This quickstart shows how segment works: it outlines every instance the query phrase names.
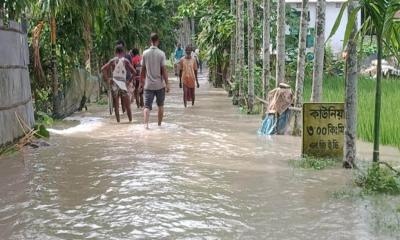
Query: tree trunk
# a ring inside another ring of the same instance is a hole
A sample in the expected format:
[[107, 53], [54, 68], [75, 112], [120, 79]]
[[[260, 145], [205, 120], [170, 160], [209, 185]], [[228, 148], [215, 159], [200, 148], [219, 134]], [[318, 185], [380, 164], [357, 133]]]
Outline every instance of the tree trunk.
[[326, 0], [318, 0], [317, 5], [317, 13], [316, 34], [316, 38], [313, 71], [313, 78], [312, 91], [311, 102], [322, 102], [323, 83], [324, 63], [325, 27], [325, 20]]
[[235, 84], [238, 84], [238, 91], [234, 93], [233, 103], [234, 105], [238, 104], [242, 102], [243, 94], [243, 73], [242, 73], [244, 61], [244, 28], [243, 11], [244, 9], [243, 4], [243, 0], [237, 0], [236, 17], [237, 26], [236, 27], [236, 51], [235, 60], [236, 58], [235, 65]]
[[84, 60], [85, 68], [90, 74], [91, 72], [91, 57], [92, 45], [91, 26], [90, 20], [88, 17], [84, 19], [83, 30], [83, 36], [85, 44], [84, 53]]
[[[234, 34], [231, 38], [230, 52], [229, 69], [229, 82], [233, 83], [234, 76], [235, 70], [235, 60], [236, 52], [235, 54], [236, 46], [235, 47], [236, 40], [235, 42], [236, 34], [236, 27], [235, 29]], [[230, 3], [231, 11], [231, 13], [234, 17], [235, 13], [235, 0], [231, 0]]]
[[191, 33], [192, 41], [194, 39], [195, 35], [195, 20], [193, 16], [191, 19]]
[[61, 105], [59, 93], [59, 84], [57, 67], [57, 63], [56, 42], [56, 20], [54, 16], [51, 16], [50, 20], [51, 34], [51, 74], [52, 80], [53, 108], [53, 114], [55, 118], [57, 118], [61, 117]]
[[191, 33], [190, 22], [189, 18], [186, 18], [186, 29], [187, 41], [188, 45], [190, 45], [191, 47], [192, 43], [192, 38], [191, 40], [192, 36]]
[[[234, 71], [235, 69], [234, 76], [234, 82], [232, 82], [234, 85], [239, 84], [239, 77], [241, 73], [240, 68], [241, 70], [240, 61], [240, 56], [239, 58], [240, 52], [240, 37], [239, 30], [240, 32], [239, 25], [240, 26], [239, 22], [240, 16], [239, 0], [235, 0], [236, 4], [235, 9], [236, 9], [235, 14], [236, 21], [235, 38], [235, 56]], [[239, 94], [239, 90], [235, 88], [234, 88], [232, 101], [233, 105], [238, 105]]]
[[[356, 155], [356, 142], [357, 136], [356, 132], [357, 128], [357, 86], [358, 72], [358, 68], [357, 43], [356, 37], [357, 29], [357, 24], [355, 24], [351, 32], [350, 37], [347, 48], [346, 65], [346, 72], [345, 95], [345, 116], [346, 120], [345, 139], [345, 146], [344, 153], [343, 166], [347, 168], [353, 168], [355, 163]], [[348, 16], [350, 16], [352, 11], [355, 9], [357, 3], [356, 0], [350, 0], [348, 7]], [[355, 21], [357, 22], [357, 17]]]
[[239, 8], [239, 14], [238, 12], [239, 18], [239, 101], [241, 105], [243, 101], [243, 74], [242, 72], [244, 64], [244, 56], [245, 58], [244, 49], [244, 18], [243, 20], [244, 12], [244, 7], [243, 0], [238, 0]]
[[248, 113], [249, 113], [253, 112], [254, 100], [254, 64], [255, 60], [254, 51], [254, 30], [253, 32], [254, 26], [254, 13], [253, 0], [248, 0]]
[[285, 82], [285, 34], [286, 27], [285, 18], [285, 0], [278, 0], [277, 11], [278, 12], [277, 17], [277, 29], [276, 50], [277, 54], [276, 55], [277, 60], [276, 61], [276, 85], [277, 87], [279, 83], [284, 82]]
[[373, 162], [376, 162], [375, 163], [379, 161], [379, 155], [380, 133], [380, 123], [381, 101], [381, 89], [382, 67], [382, 38], [380, 33], [379, 33], [375, 36], [377, 36], [377, 61], [378, 59], [377, 68], [376, 90], [375, 105], [374, 130], [374, 134], [373, 155]]
[[[296, 79], [295, 102], [295, 106], [301, 109], [303, 101], [303, 94], [304, 84], [306, 56], [306, 41], [308, 25], [308, 4], [309, 0], [302, 0], [302, 6], [300, 22], [299, 42], [298, 47], [297, 69], [296, 74]], [[301, 131], [301, 114], [297, 111], [294, 116], [294, 130], [293, 135], [300, 135]]]
[[271, 77], [270, 64], [270, 0], [263, 0], [263, 10], [264, 8], [263, 15], [263, 69], [262, 73], [263, 85], [263, 99], [267, 101], [267, 97], [269, 89], [269, 81]]

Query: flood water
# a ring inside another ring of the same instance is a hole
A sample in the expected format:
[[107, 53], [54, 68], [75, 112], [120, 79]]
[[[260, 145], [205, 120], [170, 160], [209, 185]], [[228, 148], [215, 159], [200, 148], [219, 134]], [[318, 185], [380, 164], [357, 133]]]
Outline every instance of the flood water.
[[[281, 136], [267, 138], [255, 136], [260, 123], [260, 117], [241, 114], [223, 90], [211, 88], [203, 77], [195, 106], [185, 109], [182, 104], [181, 93], [176, 81], [171, 81], [174, 86], [171, 93], [167, 95], [165, 124], [161, 127], [156, 126], [156, 112], [152, 111], [150, 130], [144, 130], [142, 123], [142, 114], [135, 106], [134, 123], [129, 125], [124, 115], [121, 124], [117, 124], [113, 116], [109, 116], [107, 106], [89, 106], [89, 112], [76, 114], [69, 120], [82, 121], [78, 126], [55, 126], [50, 141], [51, 146], [37, 149], [26, 149], [20, 154], [0, 159], [0, 239], [245, 239], [399, 239], [400, 233], [386, 231], [377, 216], [379, 205], [371, 199], [333, 197], [333, 193], [348, 187], [351, 181], [352, 173], [339, 167], [322, 171], [304, 170], [291, 167], [288, 160], [299, 157], [301, 144], [300, 138]], [[400, 157], [399, 149], [383, 148], [382, 158], [395, 159]], [[360, 155], [369, 159], [371, 148], [369, 144], [360, 144]], [[400, 204], [399, 198], [382, 198], [376, 201]]]

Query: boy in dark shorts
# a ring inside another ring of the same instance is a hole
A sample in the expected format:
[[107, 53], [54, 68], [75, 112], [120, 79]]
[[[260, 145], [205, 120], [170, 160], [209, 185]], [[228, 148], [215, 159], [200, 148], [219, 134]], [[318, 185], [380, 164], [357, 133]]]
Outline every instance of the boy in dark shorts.
[[132, 64], [136, 71], [136, 75], [134, 77], [133, 83], [134, 89], [133, 94], [134, 98], [136, 101], [137, 108], [143, 108], [144, 106], [143, 93], [143, 89], [140, 89], [139, 84], [140, 86], [140, 81], [141, 63], [142, 57], [140, 56], [139, 51], [137, 48], [133, 48], [135, 49], [132, 49]]

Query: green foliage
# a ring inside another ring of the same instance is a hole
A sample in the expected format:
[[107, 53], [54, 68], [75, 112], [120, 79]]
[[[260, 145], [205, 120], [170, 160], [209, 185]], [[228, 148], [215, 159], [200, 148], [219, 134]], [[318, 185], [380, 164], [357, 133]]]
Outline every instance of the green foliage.
[[372, 37], [367, 36], [365, 37], [359, 41], [358, 48], [359, 52], [358, 53], [360, 58], [363, 59], [366, 57], [370, 56], [377, 53], [377, 48], [376, 39]]
[[333, 50], [330, 44], [327, 44], [325, 48], [324, 65], [324, 70], [325, 74], [332, 76], [342, 76], [344, 75], [345, 61], [341, 57], [334, 55]]
[[50, 136], [50, 134], [48, 130], [47, 130], [45, 125], [43, 124], [36, 124], [34, 128], [37, 132], [36, 131], [35, 137], [40, 138], [49, 138]]
[[[381, 125], [381, 144], [392, 145], [400, 147], [400, 125], [397, 120], [400, 119], [400, 111], [398, 111], [398, 106], [400, 103], [400, 96], [398, 93], [398, 89], [400, 89], [400, 83], [399, 79], [386, 79], [382, 81], [382, 109], [381, 116], [382, 120]], [[358, 117], [357, 136], [363, 140], [371, 142], [373, 139], [373, 134], [374, 113], [375, 81], [369, 78], [364, 77], [360, 77], [358, 81], [358, 108], [357, 119]], [[323, 101], [328, 102], [344, 102], [344, 77], [331, 76], [325, 75], [323, 85], [324, 92]], [[304, 89], [304, 98], [305, 102], [309, 101], [311, 94], [311, 87], [312, 83], [311, 78], [305, 78]]]
[[91, 67], [93, 73], [97, 73], [100, 66], [113, 56], [115, 41], [121, 39], [126, 42], [127, 51], [135, 47], [143, 50], [148, 47], [148, 40], [151, 32], [156, 32], [160, 35], [161, 41], [160, 48], [168, 52], [173, 52], [176, 36], [174, 31], [179, 23], [171, 17], [176, 13], [181, 1], [158, 0], [154, 1], [146, 0], [126, 0], [114, 1], [92, 0], [73, 0], [69, 1], [53, 0], [44, 0], [36, 1], [32, 0], [10, 1], [0, 1], [5, 14], [1, 17], [10, 17], [18, 20], [24, 13], [29, 16], [28, 40], [32, 52], [32, 30], [37, 26], [39, 22], [44, 21], [44, 25], [39, 42], [41, 63], [44, 71], [44, 79], [40, 79], [34, 75], [34, 55], [30, 54], [31, 58], [30, 65], [33, 92], [36, 110], [48, 113], [52, 112], [51, 66], [52, 51], [50, 41], [50, 29], [49, 16], [56, 16], [56, 56], [60, 91], [63, 92], [70, 81], [73, 70], [78, 67], [84, 68], [88, 47], [91, 54]]
[[4, 146], [0, 147], [0, 156], [8, 156], [13, 154], [17, 152], [18, 151], [16, 147], [14, 146], [16, 145], [6, 145], [8, 146]]
[[99, 105], [108, 105], [108, 101], [107, 98], [102, 97], [102, 98], [99, 99], [96, 103]]
[[217, 63], [227, 63], [228, 58], [224, 51], [228, 50], [230, 46], [230, 40], [234, 35], [233, 29], [235, 25], [235, 21], [229, 10], [223, 9], [217, 7], [211, 11], [210, 14], [201, 18], [200, 23], [202, 30], [199, 34], [198, 39], [198, 44], [200, 48], [206, 50], [207, 61], [209, 66], [216, 66]]
[[35, 124], [34, 129], [38, 132], [34, 135], [39, 138], [45, 137], [43, 138], [49, 138], [50, 136], [50, 134], [46, 128], [46, 126], [52, 126], [54, 123], [54, 119], [44, 112], [38, 111], [36, 111], [35, 114]]
[[292, 167], [308, 169], [320, 170], [336, 166], [340, 162], [336, 159], [329, 159], [331, 158], [323, 159], [317, 158], [306, 156], [300, 159], [296, 160], [290, 160], [289, 163]]
[[35, 118], [37, 125], [45, 125], [49, 126], [53, 125], [54, 121], [52, 117], [45, 113], [40, 111], [36, 111], [35, 114]]
[[366, 173], [359, 172], [359, 173], [355, 180], [355, 184], [360, 187], [361, 187], [364, 194], [373, 194], [382, 193], [396, 195], [400, 194], [400, 180], [399, 176], [394, 175], [392, 171], [385, 167], [380, 167], [375, 163], [368, 168]]

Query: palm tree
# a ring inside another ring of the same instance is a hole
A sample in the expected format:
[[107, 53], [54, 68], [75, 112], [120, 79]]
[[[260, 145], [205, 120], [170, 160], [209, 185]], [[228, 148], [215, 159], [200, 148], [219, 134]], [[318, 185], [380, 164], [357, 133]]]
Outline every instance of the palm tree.
[[285, 19], [285, 0], [278, 0], [277, 11], [277, 30], [276, 49], [277, 53], [276, 58], [277, 58], [276, 65], [276, 85], [277, 87], [280, 82], [285, 82], [285, 32], [286, 28]]
[[263, 99], [267, 101], [267, 97], [269, 89], [269, 79], [271, 78], [270, 65], [270, 0], [263, 0], [263, 69], [262, 73], [263, 85]]
[[[304, 77], [305, 71], [306, 42], [308, 23], [308, 4], [309, 0], [302, 0], [302, 6], [300, 22], [299, 42], [298, 47], [297, 69], [296, 76], [295, 104], [295, 106], [300, 108], [302, 106], [303, 100]], [[294, 130], [294, 134], [297, 134], [300, 124], [300, 115], [295, 113]]]
[[57, 118], [61, 116], [61, 104], [59, 96], [59, 85], [57, 65], [56, 41], [56, 16], [61, 6], [62, 0], [40, 0], [38, 3], [43, 14], [49, 17], [50, 21], [51, 48], [51, 67], [52, 87], [53, 115]]
[[[377, 41], [377, 68], [376, 85], [375, 108], [374, 133], [373, 162], [379, 162], [380, 124], [381, 100], [382, 61], [382, 54], [385, 47], [390, 52], [395, 56], [399, 57], [398, 47], [400, 43], [399, 29], [400, 25], [396, 15], [400, 10], [400, 0], [362, 0], [357, 7], [354, 8], [350, 14], [346, 29], [343, 46], [346, 46], [349, 41], [352, 30], [356, 22], [356, 18], [359, 12], [363, 11], [365, 18], [360, 28], [355, 35], [355, 40], [372, 32], [374, 33]], [[350, 4], [348, 0], [343, 6], [331, 32], [331, 36], [336, 32], [340, 23], [345, 8]]]
[[254, 64], [255, 60], [254, 51], [254, 30], [253, 32], [254, 26], [254, 13], [253, 0], [248, 0], [248, 71], [249, 69], [248, 76], [248, 111], [250, 114], [253, 110], [254, 100]]
[[314, 56], [313, 75], [312, 89], [311, 102], [318, 102], [322, 101], [323, 81], [324, 54], [325, 40], [325, 22], [326, 0], [318, 0], [317, 5], [317, 11], [316, 34], [316, 40], [314, 53], [315, 57]]
[[[119, 1], [90, 0], [74, 0], [76, 2], [70, 1], [69, 6], [74, 13], [79, 15], [82, 21], [82, 34], [84, 41], [85, 45], [84, 50], [84, 61], [86, 70], [91, 71], [91, 55], [93, 48], [93, 34], [94, 24], [96, 20], [96, 16], [101, 15], [100, 12], [106, 9], [111, 11], [113, 16], [121, 15], [118, 17], [120, 18], [127, 14], [131, 8], [131, 3], [129, 0]], [[113, 24], [118, 25], [119, 20]], [[127, 21], [127, 19], [124, 20]]]
[[[357, 40], [356, 42], [357, 25], [354, 25], [351, 31], [346, 53], [344, 57], [346, 58], [346, 70], [345, 93], [345, 117], [346, 121], [345, 136], [345, 146], [343, 160], [343, 166], [347, 168], [353, 168], [355, 163], [356, 153], [356, 140], [357, 136], [356, 132], [357, 128], [357, 82], [358, 74], [357, 51]], [[357, 2], [356, 0], [350, 0], [348, 8], [348, 16], [350, 16], [352, 11], [356, 8]], [[355, 22], [357, 22], [357, 18], [356, 16]], [[352, 19], [348, 19], [349, 22]]]
[[239, 99], [239, 104], [242, 104], [243, 96], [243, 73], [242, 73], [244, 62], [244, 24], [243, 13], [244, 11], [243, 0], [237, 0], [237, 25], [238, 23], [237, 30], [237, 59], [236, 70], [235, 79], [236, 81], [239, 85], [239, 91], [238, 95]]
[[[235, 38], [236, 40], [236, 35], [233, 35], [231, 38], [230, 55], [230, 60], [229, 65], [230, 75], [229, 73], [230, 82], [234, 82], [233, 81], [235, 70], [235, 59], [236, 51], [235, 53], [236, 48], [235, 45], [236, 43]], [[235, 0], [231, 0], [230, 3], [231, 13], [234, 17], [235, 15]]]

